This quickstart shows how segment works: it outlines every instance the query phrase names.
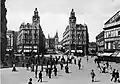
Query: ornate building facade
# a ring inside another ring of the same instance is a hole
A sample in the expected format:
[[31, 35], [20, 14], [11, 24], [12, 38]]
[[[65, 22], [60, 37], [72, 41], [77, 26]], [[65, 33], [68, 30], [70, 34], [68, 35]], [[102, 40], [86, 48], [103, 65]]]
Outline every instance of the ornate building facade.
[[53, 38], [48, 35], [48, 39], [46, 39], [46, 48], [49, 52], [49, 50], [56, 51], [58, 50], [59, 41], [58, 32], [56, 32], [56, 34]]
[[84, 54], [84, 55], [88, 54], [88, 44], [89, 42], [88, 29], [86, 24], [82, 25], [83, 24], [76, 24], [76, 18], [74, 10], [72, 9], [71, 13], [70, 14], [69, 20], [69, 24], [66, 28], [64, 33], [63, 34], [63, 38], [62, 43], [64, 44], [62, 44], [65, 48], [67, 52], [68, 50], [71, 54], [72, 51], [75, 52], [79, 51], [80, 52]]
[[37, 54], [44, 53], [45, 49], [45, 36], [40, 25], [40, 17], [39, 17], [37, 8], [35, 8], [34, 15], [32, 18], [32, 24], [28, 23], [27, 24], [23, 23], [20, 25], [18, 38], [17, 42], [18, 48], [18, 52], [21, 52], [25, 54], [33, 54], [33, 53]]
[[0, 48], [1, 58], [0, 62], [4, 63], [2, 62], [4, 62], [4, 57], [6, 52], [7, 40], [6, 36], [7, 28], [7, 22], [6, 15], [7, 9], [5, 7], [5, 1], [7, 0], [1, 0], [1, 25], [0, 38], [1, 50]]
[[120, 11], [119, 11], [114, 15], [104, 24], [104, 29], [103, 27], [104, 31], [104, 35], [105, 43], [104, 49], [105, 47], [105, 52], [114, 52], [118, 50], [120, 51]]

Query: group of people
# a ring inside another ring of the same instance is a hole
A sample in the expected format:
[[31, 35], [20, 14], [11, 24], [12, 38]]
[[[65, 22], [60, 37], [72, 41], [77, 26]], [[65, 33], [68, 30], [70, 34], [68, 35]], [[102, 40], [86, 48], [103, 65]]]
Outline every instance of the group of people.
[[[49, 77], [47, 78], [51, 78], [52, 74], [52, 72], [54, 72], [54, 76], [58, 76], [57, 75], [58, 70], [56, 66], [57, 66], [58, 62], [59, 59], [60, 61], [59, 60], [60, 68], [62, 71], [64, 67], [65, 73], [69, 73], [70, 72], [69, 69], [68, 63], [72, 63], [72, 59], [75, 61], [74, 62], [74, 64], [76, 64], [76, 60], [74, 57], [74, 59], [73, 58], [71, 59], [68, 57], [66, 61], [63, 55], [61, 59], [59, 57], [57, 58], [58, 57], [52, 58], [52, 56], [50, 56], [50, 61], [49, 59], [46, 67], [45, 69], [46, 75], [47, 76]], [[42, 72], [43, 71], [42, 68], [38, 75], [38, 82], [41, 81], [42, 83], [42, 77], [43, 79]], [[81, 67], [81, 58], [79, 59], [77, 65], [78, 63], [78, 69], [82, 68]], [[37, 78], [37, 71], [38, 65], [36, 65], [35, 74], [35, 78]], [[31, 84], [32, 80], [32, 78], [30, 78], [30, 80], [28, 84]], [[64, 65], [65, 63], [65, 67]], [[54, 63], [53, 64], [53, 62], [54, 62]], [[48, 65], [49, 65], [49, 66], [48, 67]]]
[[[109, 63], [108, 61], [105, 63], [101, 63], [101, 61], [97, 59], [97, 61], [95, 58], [95, 63], [97, 63], [97, 67], [100, 69], [100, 73], [108, 73], [112, 74], [111, 82], [114, 78], [114, 82], [120, 82], [119, 75], [119, 71], [115, 69], [112, 69], [112, 67]], [[113, 70], [113, 71], [112, 72], [112, 70]]]

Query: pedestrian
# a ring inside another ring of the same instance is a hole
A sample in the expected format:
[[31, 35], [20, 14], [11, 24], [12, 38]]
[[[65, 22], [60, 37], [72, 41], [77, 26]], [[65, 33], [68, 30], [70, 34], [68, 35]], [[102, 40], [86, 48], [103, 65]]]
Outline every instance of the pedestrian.
[[22, 67], [24, 67], [24, 62], [22, 62]]
[[102, 71], [102, 64], [100, 63], [98, 68], [100, 69], [100, 73], [102, 73], [103, 69]]
[[95, 80], [95, 76], [96, 76], [93, 69], [92, 70], [91, 74], [92, 80], [93, 83]]
[[55, 64], [58, 64], [58, 59], [56, 55], [55, 58]]
[[38, 82], [41, 81], [42, 83], [42, 71], [40, 71], [39, 76]]
[[62, 56], [61, 61], [61, 62], [65, 63], [65, 59], [64, 56]]
[[65, 67], [65, 72], [68, 73], [69, 73], [69, 68], [67, 64]]
[[48, 71], [49, 78], [51, 78], [52, 70], [52, 68], [49, 68], [49, 73]]
[[54, 75], [57, 76], [57, 69], [55, 65], [54, 68]]
[[74, 64], [76, 64], [76, 59], [74, 57]]
[[97, 63], [99, 69], [100, 63], [99, 58], [98, 60], [97, 58]]
[[32, 62], [31, 67], [31, 72], [34, 72], [34, 64]]
[[15, 71], [17, 71], [14, 63], [13, 66], [12, 72]]
[[112, 75], [111, 82], [114, 78], [115, 80], [115, 68], [112, 73]]
[[111, 75], [112, 71], [112, 67], [113, 66], [109, 65], [108, 70], [108, 71]]
[[61, 61], [60, 65], [61, 67], [61, 71], [63, 68], [63, 63]]
[[27, 62], [26, 65], [27, 70], [29, 70], [29, 64]]
[[99, 58], [96, 58], [94, 59], [95, 65], [96, 63], [98, 59]]
[[[105, 73], [106, 71], [106, 67], [104, 63], [103, 65], [103, 69], [102, 73]], [[100, 67], [100, 64], [99, 65]]]
[[118, 69], [115, 73], [115, 81], [114, 82], [118, 81], [119, 75]]
[[36, 64], [35, 76], [36, 79], [37, 77], [37, 73], [38, 65]]
[[32, 84], [32, 78], [30, 78], [28, 84]]
[[48, 76], [48, 67], [46, 67], [46, 76]]
[[47, 60], [47, 67], [48, 69], [49, 61], [49, 60]]
[[81, 60], [78, 60], [78, 67], [80, 71], [81, 65]]
[[87, 56], [87, 63], [89, 59], [88, 58]]

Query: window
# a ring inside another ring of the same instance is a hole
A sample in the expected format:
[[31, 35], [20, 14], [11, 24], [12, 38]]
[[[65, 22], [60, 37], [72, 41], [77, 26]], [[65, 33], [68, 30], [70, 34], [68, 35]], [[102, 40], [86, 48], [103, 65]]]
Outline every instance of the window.
[[120, 36], [120, 31], [118, 31], [118, 36]]

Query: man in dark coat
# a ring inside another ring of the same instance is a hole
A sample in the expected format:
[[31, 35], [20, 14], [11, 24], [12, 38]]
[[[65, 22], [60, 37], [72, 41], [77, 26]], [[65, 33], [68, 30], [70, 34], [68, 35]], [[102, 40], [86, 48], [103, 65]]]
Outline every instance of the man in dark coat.
[[67, 64], [65, 67], [65, 72], [68, 73], [69, 73], [69, 68]]
[[42, 83], [42, 71], [40, 71], [39, 76], [38, 82], [41, 81]]
[[55, 65], [54, 68], [54, 75], [57, 76], [57, 69]]
[[61, 71], [63, 68], [63, 63], [61, 61], [60, 65], [61, 67]]
[[78, 67], [80, 71], [81, 65], [81, 60], [78, 60]]
[[36, 79], [37, 77], [37, 73], [38, 65], [36, 64], [35, 76]]
[[52, 70], [52, 68], [49, 68], [49, 73], [48, 71], [49, 78], [51, 78]]
[[115, 73], [115, 81], [113, 82], [116, 82], [117, 81], [119, 77], [119, 74], [118, 69]]
[[46, 76], [48, 76], [48, 70], [49, 70], [47, 66], [46, 68]]
[[95, 74], [93, 68], [92, 70], [91, 75], [92, 78], [92, 82], [96, 81], [94, 80], [96, 75]]
[[112, 73], [112, 75], [111, 82], [115, 77], [115, 68]]
[[17, 71], [15, 65], [16, 64], [13, 64], [13, 68], [12, 71]]

